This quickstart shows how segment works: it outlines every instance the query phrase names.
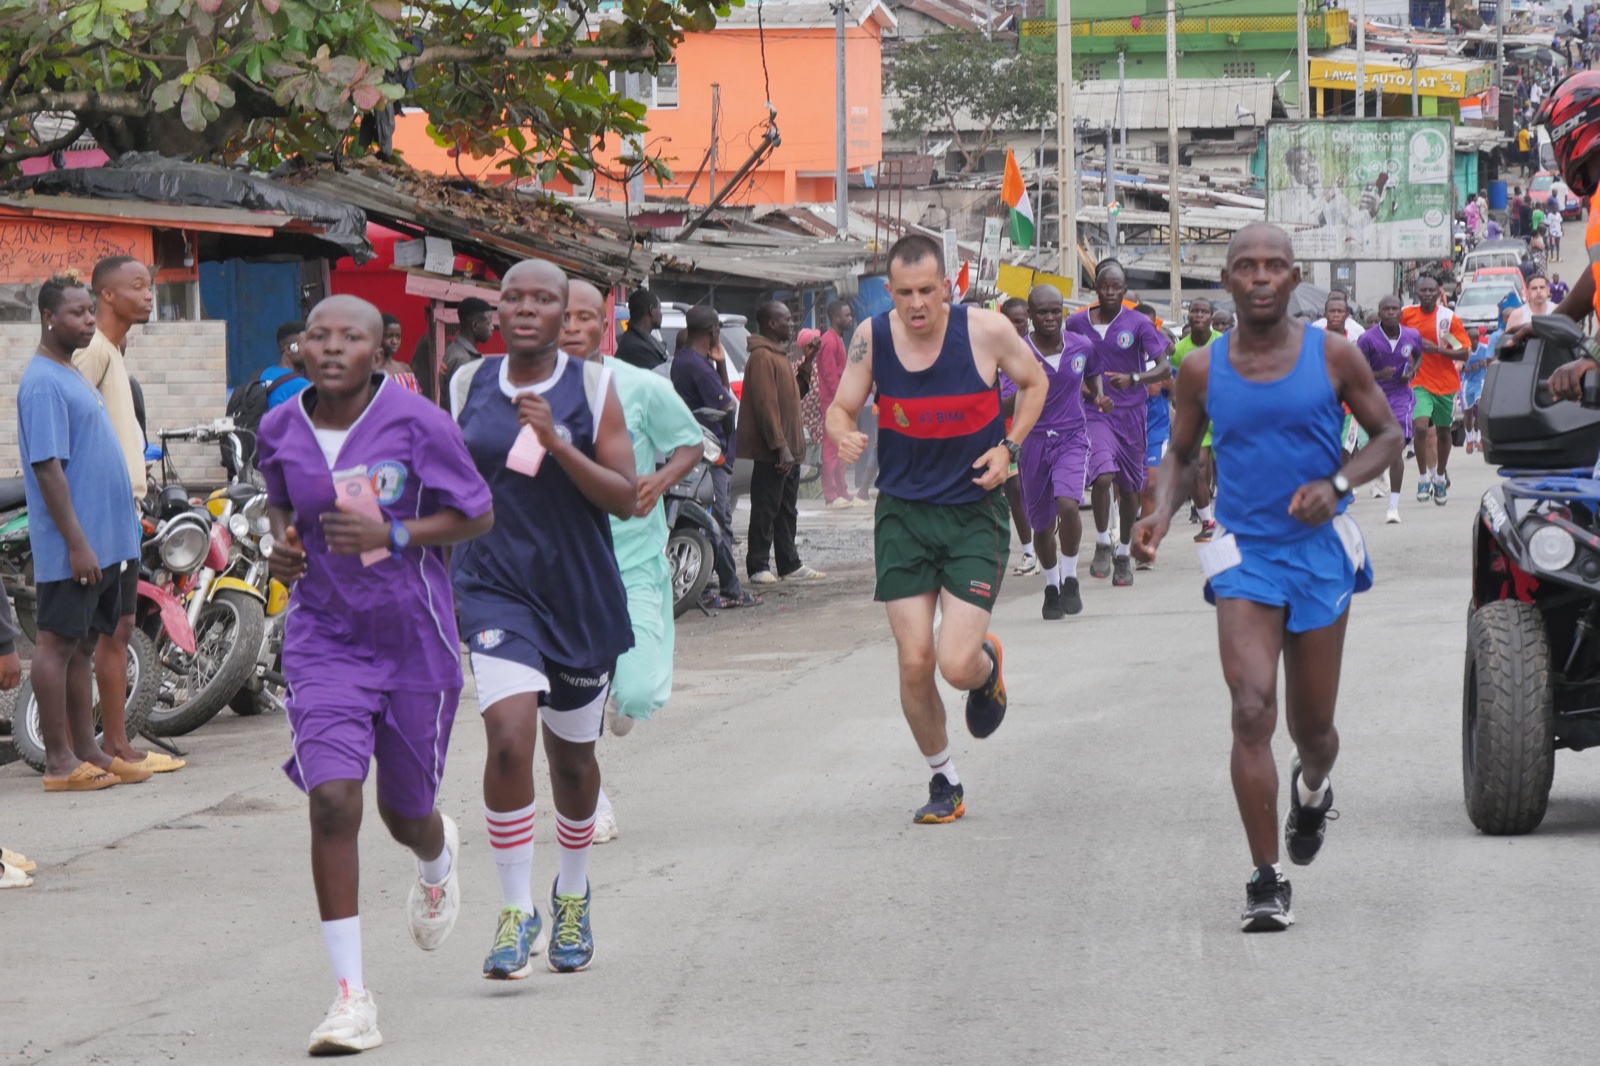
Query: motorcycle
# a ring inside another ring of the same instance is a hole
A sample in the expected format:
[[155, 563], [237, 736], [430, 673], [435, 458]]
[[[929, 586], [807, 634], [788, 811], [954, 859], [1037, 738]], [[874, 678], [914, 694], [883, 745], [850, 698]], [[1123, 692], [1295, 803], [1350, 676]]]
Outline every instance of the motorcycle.
[[0, 583], [12, 601], [19, 628], [31, 641], [36, 636], [36, 593], [33, 581], [33, 569], [25, 493], [25, 478], [17, 477], [0, 479], [0, 529]]
[[273, 543], [265, 491], [258, 488], [240, 505], [227, 498], [231, 487], [212, 494], [207, 507], [222, 514], [238, 552], [231, 573], [252, 585], [263, 599], [265, 612], [263, 635], [252, 673], [227, 704], [239, 716], [253, 716], [268, 710], [282, 710], [281, 695], [285, 685], [281, 670], [281, 657], [289, 597], [289, 589], [271, 577], [267, 561]]
[[717, 437], [702, 426], [705, 451], [703, 457], [687, 475], [663, 494], [669, 535], [665, 550], [671, 574], [674, 618], [699, 605], [700, 598], [714, 573], [715, 563], [714, 539], [718, 531], [712, 513], [714, 494], [711, 470], [725, 461]]

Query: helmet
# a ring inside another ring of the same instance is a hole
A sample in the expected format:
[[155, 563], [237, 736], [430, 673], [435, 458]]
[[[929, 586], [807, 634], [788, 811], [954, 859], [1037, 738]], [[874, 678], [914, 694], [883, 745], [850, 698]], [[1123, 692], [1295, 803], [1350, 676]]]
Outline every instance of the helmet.
[[1587, 198], [1596, 192], [1595, 182], [1587, 180], [1581, 163], [1600, 147], [1600, 72], [1585, 71], [1573, 75], [1554, 89], [1541, 108], [1534, 122], [1546, 127], [1552, 141], [1558, 168], [1569, 188], [1580, 197]]

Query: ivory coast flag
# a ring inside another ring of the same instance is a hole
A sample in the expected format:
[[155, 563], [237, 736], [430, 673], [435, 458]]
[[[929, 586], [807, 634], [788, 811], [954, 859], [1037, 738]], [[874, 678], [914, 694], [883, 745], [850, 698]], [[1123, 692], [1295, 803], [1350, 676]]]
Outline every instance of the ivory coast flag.
[[1001, 194], [1002, 199], [1010, 209], [1010, 238], [1014, 246], [1021, 248], [1030, 248], [1034, 239], [1035, 225], [1032, 207], [1024, 181], [1012, 150], [1008, 147], [1006, 158]]

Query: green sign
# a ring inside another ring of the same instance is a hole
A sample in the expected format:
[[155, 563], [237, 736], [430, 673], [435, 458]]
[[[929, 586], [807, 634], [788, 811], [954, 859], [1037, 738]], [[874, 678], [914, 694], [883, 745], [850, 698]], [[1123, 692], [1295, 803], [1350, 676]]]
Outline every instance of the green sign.
[[1267, 129], [1267, 219], [1289, 231], [1299, 258], [1314, 261], [1447, 259], [1452, 254], [1454, 152], [1450, 120], [1398, 118], [1368, 120], [1270, 123]]

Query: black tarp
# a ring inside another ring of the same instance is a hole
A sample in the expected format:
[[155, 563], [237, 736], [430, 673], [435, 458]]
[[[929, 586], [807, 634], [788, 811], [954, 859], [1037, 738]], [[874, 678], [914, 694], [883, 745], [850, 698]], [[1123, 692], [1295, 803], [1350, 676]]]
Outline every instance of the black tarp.
[[284, 186], [267, 178], [217, 166], [169, 159], [154, 153], [128, 153], [102, 167], [51, 171], [14, 181], [8, 188], [45, 194], [213, 208], [274, 211], [313, 223], [325, 229], [321, 239], [342, 249], [361, 264], [375, 255], [366, 238], [367, 215], [360, 209], [329, 197]]

